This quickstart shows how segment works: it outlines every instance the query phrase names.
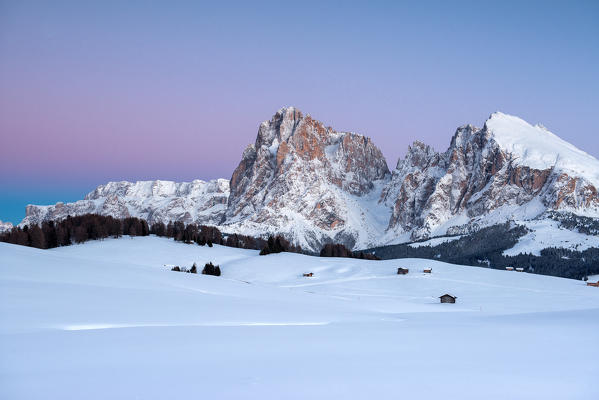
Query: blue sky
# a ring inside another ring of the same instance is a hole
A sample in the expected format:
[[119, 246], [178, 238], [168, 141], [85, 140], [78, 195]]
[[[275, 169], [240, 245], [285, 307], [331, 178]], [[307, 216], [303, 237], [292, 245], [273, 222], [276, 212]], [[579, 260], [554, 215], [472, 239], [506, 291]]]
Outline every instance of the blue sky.
[[229, 178], [247, 144], [254, 141], [259, 124], [282, 106], [293, 105], [338, 130], [359, 132], [368, 136], [383, 150], [391, 169], [413, 140], [420, 140], [444, 151], [456, 127], [468, 123], [481, 126], [492, 111], [500, 110], [544, 126], [597, 158], [599, 142], [595, 119], [599, 105], [599, 2], [504, 1], [450, 2], [235, 2], [154, 2], [6, 1], [0, 2], [0, 219], [19, 223], [27, 203], [43, 204], [80, 199], [99, 184], [112, 180], [164, 179], [179, 180]]

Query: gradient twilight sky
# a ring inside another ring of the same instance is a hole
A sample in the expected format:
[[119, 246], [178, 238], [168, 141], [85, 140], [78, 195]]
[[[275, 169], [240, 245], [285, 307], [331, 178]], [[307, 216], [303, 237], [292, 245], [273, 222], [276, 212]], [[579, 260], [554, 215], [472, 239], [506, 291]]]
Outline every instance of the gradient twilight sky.
[[254, 141], [260, 121], [269, 119], [282, 106], [293, 105], [336, 129], [369, 135], [384, 153], [391, 168], [416, 138], [445, 151], [456, 128], [469, 122], [480, 127], [491, 112], [499, 110], [542, 125], [587, 152], [599, 158], [599, 2], [595, 1], [450, 1], [428, 2], [370, 1], [350, 6], [350, 2], [310, 2], [54, 1], [0, 0], [0, 220], [19, 223], [26, 205], [78, 200], [97, 185], [112, 180], [168, 179], [177, 181], [230, 177], [246, 145]]

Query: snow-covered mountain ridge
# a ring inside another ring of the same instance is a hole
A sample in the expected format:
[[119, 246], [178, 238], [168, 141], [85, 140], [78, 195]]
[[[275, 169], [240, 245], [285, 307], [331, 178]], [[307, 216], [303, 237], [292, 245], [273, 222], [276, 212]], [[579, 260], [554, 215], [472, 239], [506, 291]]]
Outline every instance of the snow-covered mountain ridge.
[[599, 161], [539, 125], [531, 125], [519, 118], [498, 112], [492, 114], [481, 129], [468, 124], [457, 129], [447, 150], [439, 153], [423, 143], [415, 142], [391, 173], [381, 152], [369, 138], [353, 133], [338, 132], [293, 107], [280, 109], [270, 120], [260, 125], [255, 142], [246, 148], [230, 182], [223, 179], [207, 182], [175, 183], [166, 181], [130, 182], [113, 182], [100, 186], [79, 202], [49, 206], [28, 206], [23, 225], [92, 212], [119, 217], [134, 216], [145, 218], [150, 222], [178, 220], [219, 226], [223, 231], [253, 235], [282, 234], [305, 249], [316, 251], [326, 242], [340, 242], [355, 248], [403, 242], [449, 234], [464, 234], [492, 224], [513, 221], [544, 220], [549, 212], [564, 212], [599, 218]]
[[468, 124], [458, 128], [451, 141], [449, 148], [443, 153], [437, 153], [428, 146], [418, 142], [411, 146], [405, 158], [399, 161], [390, 182], [383, 191], [382, 199], [393, 211], [386, 235], [388, 241], [406, 234], [413, 240], [450, 233], [466, 233], [483, 226], [510, 220], [525, 220], [537, 218], [549, 211], [555, 210], [599, 217], [599, 198], [597, 194], [597, 183], [599, 179], [599, 161], [562, 140], [544, 128], [533, 126], [518, 118], [501, 113], [493, 113], [481, 129]]
[[20, 225], [37, 224], [49, 220], [59, 220], [71, 216], [93, 213], [113, 216], [118, 218], [135, 217], [146, 219], [150, 224], [156, 222], [182, 221], [186, 223], [218, 224], [224, 215], [229, 194], [229, 181], [224, 179], [216, 179], [208, 182], [197, 180], [190, 182], [177, 183], [170, 181], [165, 181], [111, 182], [99, 186], [91, 192], [82, 200], [72, 203], [57, 203], [56, 205], [44, 206], [29, 205], [26, 209], [26, 216]]
[[0, 220], [0, 233], [7, 231], [13, 228], [13, 224], [9, 222], [4, 222]]

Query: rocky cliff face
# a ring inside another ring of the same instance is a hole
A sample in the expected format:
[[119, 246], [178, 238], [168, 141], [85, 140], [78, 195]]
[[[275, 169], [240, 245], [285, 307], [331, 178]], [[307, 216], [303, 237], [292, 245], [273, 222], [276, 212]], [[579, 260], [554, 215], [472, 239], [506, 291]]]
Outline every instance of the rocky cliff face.
[[[378, 192], [389, 177], [388, 167], [382, 154], [369, 138], [357, 134], [337, 132], [293, 107], [280, 109], [272, 119], [261, 124], [255, 143], [247, 147], [231, 179], [231, 193], [224, 222], [226, 229], [247, 233], [274, 232], [282, 233], [305, 248], [316, 250], [328, 241], [340, 241], [350, 245], [374, 243], [383, 227], [372, 223], [373, 212], [386, 213], [383, 206], [378, 206], [373, 199], [378, 197]], [[365, 203], [374, 204], [371, 210]]]
[[98, 187], [82, 200], [72, 203], [59, 203], [49, 206], [28, 205], [26, 209], [26, 216], [20, 225], [37, 224], [47, 220], [59, 220], [71, 216], [94, 213], [122, 218], [133, 216], [146, 219], [150, 224], [157, 222], [181, 221], [212, 225], [217, 224], [222, 220], [226, 207], [229, 191], [229, 181], [222, 179], [205, 182], [200, 180], [184, 183], [177, 183], [169, 181], [112, 182]]
[[137, 216], [155, 222], [181, 221], [217, 225], [224, 231], [263, 236], [271, 233], [282, 234], [306, 250], [318, 251], [325, 242], [339, 242], [355, 249], [448, 234], [467, 233], [495, 223], [541, 219], [551, 211], [566, 212], [599, 218], [599, 161], [538, 125], [532, 126], [521, 119], [500, 113], [493, 113], [481, 129], [468, 124], [457, 129], [447, 150], [441, 154], [423, 143], [415, 142], [390, 174], [382, 154], [369, 138], [357, 134], [338, 132], [294, 108], [282, 108], [269, 120], [260, 125], [255, 142], [247, 147], [229, 182], [223, 179], [207, 182], [178, 183], [163, 181], [135, 182], [112, 182], [99, 187], [79, 202], [49, 206], [28, 206], [23, 225], [87, 213], [98, 213], [118, 217]]
[[435, 235], [464, 232], [507, 220], [534, 218], [549, 210], [559, 210], [582, 213], [588, 212], [595, 213], [599, 210], [599, 200], [596, 187], [598, 181], [599, 161], [575, 148], [539, 126], [532, 126], [518, 118], [495, 112], [481, 129], [469, 125], [458, 128], [447, 151], [439, 154], [421, 143], [415, 143], [409, 150], [405, 158], [399, 161], [390, 182], [383, 192], [381, 201], [393, 209], [389, 223], [387, 237], [408, 233], [413, 240]]

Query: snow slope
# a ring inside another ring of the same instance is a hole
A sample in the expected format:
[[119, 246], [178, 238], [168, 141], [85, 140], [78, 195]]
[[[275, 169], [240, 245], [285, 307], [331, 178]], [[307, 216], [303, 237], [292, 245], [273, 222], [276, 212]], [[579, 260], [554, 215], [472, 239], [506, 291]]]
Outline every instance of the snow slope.
[[[523, 399], [595, 399], [599, 332], [599, 290], [580, 281], [454, 265], [419, 259], [376, 261], [311, 257], [297, 254], [257, 255], [257, 251], [181, 244], [160, 237], [130, 238], [126, 237], [49, 250], [41, 250], [0, 243], [0, 399], [155, 399], [191, 397], [228, 399], [251, 398], [271, 399], [396, 398]], [[211, 261], [220, 264], [224, 276], [217, 277], [171, 272], [164, 264], [188, 266]], [[448, 292], [458, 296], [458, 304], [439, 304], [437, 296]], [[406, 277], [393, 274], [399, 265], [411, 268]], [[425, 266], [434, 268], [431, 275], [420, 272]], [[314, 272], [314, 278], [302, 278], [303, 272]]]
[[561, 171], [573, 176], [580, 176], [585, 178], [595, 186], [599, 186], [599, 160], [570, 144], [540, 125], [531, 125], [520, 118], [495, 111], [490, 117], [485, 124], [497, 144], [517, 159], [516, 164], [542, 170], [553, 168], [557, 171]]
[[518, 223], [525, 226], [531, 231], [519, 239], [515, 246], [504, 251], [503, 254], [507, 256], [512, 256], [529, 253], [540, 257], [541, 250], [552, 247], [568, 249], [576, 251], [583, 251], [592, 248], [599, 248], [599, 236], [587, 235], [579, 232], [566, 229], [560, 226], [559, 222], [549, 219], [522, 221]]

